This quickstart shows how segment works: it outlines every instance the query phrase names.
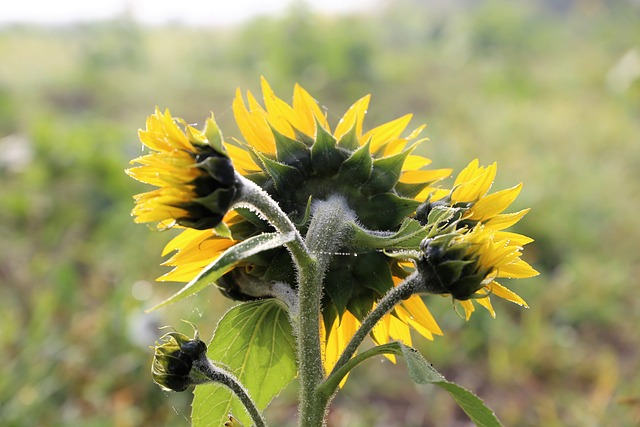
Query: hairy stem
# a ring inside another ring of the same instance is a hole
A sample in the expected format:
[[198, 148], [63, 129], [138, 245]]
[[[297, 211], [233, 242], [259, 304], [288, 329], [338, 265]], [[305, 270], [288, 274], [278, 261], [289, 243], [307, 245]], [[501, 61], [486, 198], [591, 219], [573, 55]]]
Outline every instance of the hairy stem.
[[194, 361], [193, 367], [205, 376], [211, 381], [220, 383], [229, 388], [240, 400], [246, 409], [256, 427], [266, 427], [267, 425], [259, 410], [244, 387], [235, 376], [213, 365], [204, 353], [202, 357]]
[[[341, 355], [329, 376], [331, 378], [339, 375], [340, 371], [350, 360], [356, 352], [358, 348], [363, 341], [371, 332], [380, 319], [389, 312], [399, 303], [403, 300], [409, 297], [414, 293], [419, 282], [416, 273], [413, 273], [397, 286], [390, 290], [382, 299], [378, 301], [376, 307], [366, 316], [361, 325], [352, 338]], [[323, 389], [323, 399], [330, 399], [335, 389], [327, 391]]]

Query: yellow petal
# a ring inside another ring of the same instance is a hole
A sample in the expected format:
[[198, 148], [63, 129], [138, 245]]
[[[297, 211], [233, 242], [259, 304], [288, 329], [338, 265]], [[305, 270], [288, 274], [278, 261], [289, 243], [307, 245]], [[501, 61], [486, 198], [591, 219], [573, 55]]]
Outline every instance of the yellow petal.
[[478, 168], [476, 159], [470, 163], [468, 167], [460, 173], [454, 184], [455, 190], [453, 191], [452, 198], [454, 202], [474, 202], [478, 200], [487, 193], [494, 181], [498, 164], [494, 163], [486, 168], [482, 167]]
[[469, 218], [473, 220], [481, 220], [488, 219], [502, 212], [516, 199], [522, 188], [522, 182], [514, 187], [493, 193], [482, 198], [471, 207], [471, 215]]
[[539, 272], [537, 271], [527, 263], [523, 260], [519, 259], [515, 262], [513, 262], [503, 266], [500, 266], [498, 270], [498, 277], [505, 278], [528, 278], [533, 277], [539, 275]]
[[525, 209], [515, 213], [513, 213], [496, 215], [485, 223], [484, 224], [485, 226], [494, 230], [502, 230], [510, 227], [519, 221], [522, 217], [528, 213], [530, 209]]
[[372, 129], [362, 136], [363, 141], [371, 140], [371, 151], [375, 152], [388, 143], [398, 139], [412, 118], [411, 113], [404, 116], [384, 124]]
[[423, 299], [418, 295], [414, 295], [403, 301], [402, 305], [412, 317], [417, 322], [434, 334], [439, 335], [443, 335], [442, 331], [435, 319], [424, 303]]
[[355, 126], [356, 128], [356, 134], [359, 139], [362, 134], [362, 126], [367, 110], [371, 96], [367, 95], [354, 103], [343, 116], [336, 127], [334, 134], [335, 139], [339, 141], [339, 140]]
[[306, 122], [315, 127], [315, 119], [319, 122], [323, 128], [330, 132], [330, 128], [325, 115], [320, 108], [316, 100], [303, 88], [297, 84], [294, 86], [293, 105], [294, 110], [300, 114], [305, 116]]
[[186, 228], [179, 234], [167, 243], [164, 248], [162, 252], [162, 256], [166, 256], [169, 253], [184, 247], [191, 242], [196, 241], [200, 242], [214, 235], [214, 229], [204, 230], [199, 230], [190, 228]]
[[408, 325], [400, 320], [396, 317], [390, 314], [389, 319], [389, 334], [393, 339], [398, 340], [410, 346], [412, 345], [412, 340], [410, 332]]
[[459, 301], [465, 312], [465, 320], [469, 320], [472, 314], [475, 310], [475, 308], [471, 300], [462, 300], [464, 301]]
[[260, 167], [254, 161], [250, 154], [245, 150], [241, 148], [231, 144], [225, 143], [224, 145], [229, 155], [233, 162], [234, 167], [239, 173], [244, 175], [248, 173], [258, 172], [261, 171]]
[[405, 170], [417, 170], [422, 168], [430, 164], [431, 164], [431, 160], [425, 157], [418, 155], [409, 155], [405, 161], [403, 168]]
[[310, 136], [315, 136], [315, 122], [306, 122], [303, 117], [298, 116], [291, 106], [276, 96], [266, 79], [262, 78], [261, 80], [263, 97], [267, 113], [268, 113], [267, 119], [270, 124], [281, 133], [291, 138], [296, 137], [293, 128], [300, 130]]
[[246, 107], [239, 89], [236, 92], [236, 96], [232, 104], [232, 108], [236, 122], [242, 134], [247, 142], [256, 149], [264, 153], [273, 154], [275, 151], [275, 140], [266, 119], [266, 112], [264, 112], [250, 92], [247, 93], [249, 104], [253, 107], [251, 112]]
[[401, 176], [400, 181], [404, 183], [432, 183], [443, 179], [449, 176], [451, 172], [451, 169], [436, 169], [434, 170], [407, 170], [403, 172]]
[[493, 281], [489, 286], [492, 294], [526, 308], [530, 308], [529, 307], [526, 302], [518, 295], [509, 289], [503, 286], [497, 282]]
[[488, 296], [484, 298], [479, 298], [475, 300], [476, 302], [488, 310], [492, 317], [495, 318], [496, 316], [495, 310], [493, 308], [490, 300]]

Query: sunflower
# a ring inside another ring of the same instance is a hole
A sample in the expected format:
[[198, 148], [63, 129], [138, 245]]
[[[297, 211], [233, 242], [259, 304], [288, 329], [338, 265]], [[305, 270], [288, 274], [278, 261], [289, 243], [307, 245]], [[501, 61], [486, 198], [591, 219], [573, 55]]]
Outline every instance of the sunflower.
[[[492, 279], [502, 277], [529, 277], [536, 272], [520, 258], [520, 248], [532, 239], [504, 230], [519, 220], [527, 211], [510, 214], [503, 213], [520, 191], [520, 186], [487, 196], [495, 176], [496, 166], [480, 167], [475, 160], [459, 174], [451, 191], [439, 188], [439, 182], [451, 174], [451, 169], [427, 169], [430, 160], [414, 152], [425, 139], [418, 139], [424, 125], [405, 133], [412, 115], [406, 115], [364, 132], [363, 124], [371, 96], [366, 96], [355, 102], [332, 128], [319, 104], [300, 85], [295, 85], [291, 105], [277, 97], [266, 80], [262, 79], [262, 104], [248, 91], [245, 99], [239, 89], [233, 102], [233, 113], [243, 139], [224, 140], [212, 117], [203, 132], [158, 111], [148, 119], [146, 131], [140, 131], [140, 138], [153, 153], [134, 160], [139, 166], [128, 171], [132, 177], [161, 188], [138, 196], [133, 213], [138, 222], [160, 221], [160, 227], [177, 226], [185, 229], [164, 248], [163, 256], [172, 254], [164, 264], [174, 268], [158, 280], [189, 282], [227, 249], [239, 242], [273, 229], [269, 223], [249, 209], [239, 208], [229, 211], [240, 188], [230, 177], [226, 161], [232, 162], [234, 170], [262, 188], [281, 208], [304, 235], [308, 229], [312, 203], [337, 195], [343, 198], [357, 219], [355, 226], [372, 236], [367, 245], [350, 242], [332, 254], [324, 279], [321, 331], [323, 337], [325, 369], [329, 372], [360, 323], [386, 293], [424, 265], [395, 255], [380, 236], [394, 236], [404, 230], [414, 230], [413, 236], [425, 236], [426, 230], [445, 227], [453, 235], [452, 239], [438, 242], [448, 253], [462, 257], [466, 266], [464, 274], [482, 278], [469, 295], [441, 288], [431, 293], [449, 294], [455, 293], [469, 316], [473, 310], [472, 298], [495, 314], [487, 296], [493, 294], [525, 306], [522, 299]], [[295, 289], [297, 277], [287, 249], [277, 247], [240, 261], [215, 284], [225, 296], [238, 300], [249, 300], [269, 295], [256, 295], [254, 283], [282, 282]], [[420, 296], [413, 295], [401, 302], [378, 322], [370, 335], [378, 344], [399, 339], [410, 345], [412, 329], [428, 339], [443, 333]], [[444, 224], [430, 224], [430, 212], [444, 208], [456, 211]], [[420, 252], [422, 262], [427, 259], [427, 250]], [[419, 238], [413, 245], [418, 249]]]
[[[475, 310], [473, 299], [495, 316], [489, 296], [494, 295], [525, 307], [526, 303], [521, 297], [494, 280], [498, 278], [528, 278], [540, 274], [521, 258], [523, 246], [533, 241], [530, 237], [504, 230], [519, 221], [530, 209], [526, 209], [513, 213], [503, 213], [521, 191], [522, 184], [489, 194], [498, 168], [495, 163], [487, 167], [480, 167], [477, 158], [460, 172], [456, 179], [452, 190], [438, 190], [433, 192], [428, 200], [417, 209], [417, 216], [425, 223], [430, 212], [437, 208], [447, 207], [452, 209], [452, 214], [445, 217], [445, 228], [450, 232], [441, 234], [433, 239], [426, 239], [422, 244], [423, 255], [418, 265], [430, 283], [430, 293], [450, 295], [463, 306], [467, 321]], [[437, 227], [443, 224], [433, 224]]]
[[164, 114], [157, 109], [147, 120], [147, 129], [139, 131], [139, 137], [143, 144], [150, 149], [151, 153], [134, 159], [131, 163], [142, 165], [125, 170], [129, 175], [139, 181], [159, 187], [152, 191], [135, 195], [136, 205], [132, 212], [137, 223], [158, 222], [160, 227], [170, 226], [174, 224], [197, 229], [209, 229], [217, 226], [233, 201], [237, 191], [233, 166], [223, 146], [221, 136], [212, 118], [208, 121], [204, 133], [181, 121], [173, 119], [167, 110]]

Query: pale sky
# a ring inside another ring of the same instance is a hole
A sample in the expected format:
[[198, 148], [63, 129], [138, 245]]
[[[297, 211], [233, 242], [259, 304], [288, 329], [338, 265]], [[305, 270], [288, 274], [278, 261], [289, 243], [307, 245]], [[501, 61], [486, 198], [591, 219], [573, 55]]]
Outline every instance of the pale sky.
[[[224, 25], [233, 24], [258, 15], [272, 14], [280, 14], [287, 10], [293, 2], [301, 0], [92, 0], [4, 0], [0, 10], [0, 25], [10, 23], [60, 24], [72, 22], [83, 22], [111, 18], [122, 14], [123, 10], [130, 10], [135, 20], [147, 24], [159, 24], [167, 22], [177, 22], [198, 25]], [[314, 11], [322, 13], [343, 13], [372, 7], [376, 0], [303, 0]]]

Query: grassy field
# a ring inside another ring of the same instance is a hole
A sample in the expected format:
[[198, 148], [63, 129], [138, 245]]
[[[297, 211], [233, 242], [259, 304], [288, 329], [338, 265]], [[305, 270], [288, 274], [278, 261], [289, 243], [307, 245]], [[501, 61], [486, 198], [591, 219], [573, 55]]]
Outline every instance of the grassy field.
[[[190, 394], [165, 394], [151, 382], [149, 345], [159, 336], [157, 326], [194, 320], [205, 337], [210, 336], [221, 313], [233, 304], [213, 289], [166, 309], [145, 316], [142, 311], [170, 294], [178, 285], [152, 281], [166, 271], [159, 253], [173, 233], [156, 233], [131, 221], [132, 195], [147, 189], [123, 174], [129, 160], [141, 153], [136, 133], [157, 106], [199, 124], [213, 111], [226, 136], [239, 137], [230, 106], [237, 86], [258, 92], [260, 75], [267, 77], [281, 97], [287, 99], [297, 81], [321, 101], [333, 123], [354, 100], [368, 93], [374, 95], [366, 124], [369, 128], [407, 113], [415, 113], [413, 124], [428, 123], [425, 151], [437, 167], [462, 168], [476, 156], [483, 163], [499, 162], [496, 190], [526, 183], [513, 209], [533, 208], [516, 230], [535, 238], [525, 256], [542, 274], [511, 285], [532, 306], [528, 311], [496, 301], [497, 319], [482, 311], [466, 322], [453, 311], [449, 299], [431, 298], [428, 303], [446, 334], [432, 342], [416, 339], [416, 345], [444, 375], [479, 394], [507, 426], [640, 426], [640, 297], [640, 250], [640, 6], [623, 0], [566, 3], [565, 8], [544, 7], [533, 1], [487, 1], [468, 8], [430, 8], [408, 0], [393, 2], [381, 12], [349, 17], [321, 17], [297, 8], [284, 17], [258, 19], [234, 28], [141, 27], [125, 17], [109, 22], [58, 28], [10, 27], [0, 28], [0, 352], [3, 361], [0, 379], [0, 423], [4, 426], [188, 426]], [[464, 426], [468, 423], [445, 392], [411, 383], [402, 364], [379, 361], [358, 367], [332, 407], [329, 426]], [[275, 426], [295, 425], [295, 383], [266, 412]]]

